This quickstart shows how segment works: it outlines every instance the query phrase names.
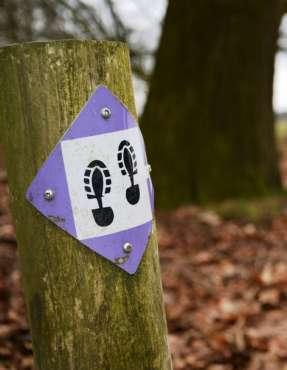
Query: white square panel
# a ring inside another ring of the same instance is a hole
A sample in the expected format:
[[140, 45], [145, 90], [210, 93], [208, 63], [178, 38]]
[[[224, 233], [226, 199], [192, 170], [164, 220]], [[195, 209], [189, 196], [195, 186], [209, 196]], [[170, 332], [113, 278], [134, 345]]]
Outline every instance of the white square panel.
[[[76, 230], [77, 236], [80, 240], [107, 235], [132, 228], [152, 220], [152, 212], [148, 187], [147, 180], [149, 176], [145, 162], [145, 157], [142, 138], [138, 127], [110, 133], [70, 140], [65, 140], [61, 142], [62, 152]], [[102, 171], [108, 170], [109, 174], [107, 177], [103, 176], [103, 187], [102, 206], [106, 208], [109, 207], [112, 209], [113, 219], [109, 225], [102, 226], [97, 223], [93, 214], [93, 210], [99, 209], [99, 201], [95, 198], [88, 198], [88, 194], [94, 194], [93, 189], [87, 191], [91, 183], [84, 183], [85, 179], [92, 178], [95, 168], [88, 165], [95, 161], [99, 161], [106, 166]], [[139, 199], [135, 204], [131, 204], [127, 197], [127, 189], [132, 186], [131, 179], [126, 170], [123, 160], [119, 161], [119, 157], [123, 158], [123, 151], [118, 148], [123, 141], [127, 142], [132, 154], [134, 153], [134, 159], [133, 164], [136, 173], [133, 176], [134, 186], [138, 185], [139, 191]], [[90, 172], [90, 175], [84, 175]]]

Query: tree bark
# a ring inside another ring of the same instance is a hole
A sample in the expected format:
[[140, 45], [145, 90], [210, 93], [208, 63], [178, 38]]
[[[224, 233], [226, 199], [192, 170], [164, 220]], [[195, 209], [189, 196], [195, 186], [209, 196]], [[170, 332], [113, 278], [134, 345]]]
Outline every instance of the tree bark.
[[0, 48], [0, 112], [1, 134], [4, 144], [8, 174], [10, 184], [12, 209], [15, 222], [21, 262], [25, 295], [31, 324], [36, 365], [39, 370], [105, 370], [137, 370], [142, 369], [153, 370], [172, 369], [167, 346], [166, 324], [163, 307], [155, 229], [151, 236], [147, 250], [137, 273], [131, 276], [89, 250], [38, 213], [25, 199], [25, 191], [54, 146], [73, 120], [98, 84], [104, 84], [118, 96], [135, 116], [135, 111], [128, 51], [123, 44], [111, 42], [76, 41], [32, 43]]
[[282, 13], [281, 1], [227, 0], [180, 1], [170, 0], [147, 103], [142, 119], [142, 129], [145, 135], [153, 169], [153, 179], [157, 193], [157, 206], [168, 207], [193, 201], [200, 202], [218, 200], [230, 197], [259, 196], [280, 188], [273, 128], [272, 96], [274, 60], [279, 24]]

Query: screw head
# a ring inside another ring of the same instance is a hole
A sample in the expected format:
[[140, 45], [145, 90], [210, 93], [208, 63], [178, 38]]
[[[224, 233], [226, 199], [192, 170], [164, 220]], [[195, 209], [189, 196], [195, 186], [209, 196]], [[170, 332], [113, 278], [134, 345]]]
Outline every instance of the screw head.
[[44, 195], [44, 199], [48, 201], [50, 201], [54, 199], [55, 195], [54, 191], [50, 189], [46, 189], [48, 190], [45, 190]]
[[116, 264], [119, 264], [120, 265], [126, 262], [127, 260], [127, 258], [125, 257], [119, 257], [115, 259]]
[[132, 244], [128, 242], [126, 242], [123, 246], [123, 248], [122, 246], [124, 252], [127, 253], [131, 253], [131, 252], [133, 248]]
[[102, 118], [104, 118], [106, 120], [110, 118], [111, 114], [111, 109], [107, 107], [103, 107], [101, 110], [101, 114]]

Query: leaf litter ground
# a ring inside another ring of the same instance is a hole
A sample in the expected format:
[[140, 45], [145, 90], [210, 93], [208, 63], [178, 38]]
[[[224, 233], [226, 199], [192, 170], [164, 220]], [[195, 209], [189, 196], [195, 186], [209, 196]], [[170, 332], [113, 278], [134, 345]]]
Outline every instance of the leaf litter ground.
[[[268, 214], [269, 206], [262, 217], [251, 217], [229, 213], [228, 218], [222, 216], [223, 212], [191, 206], [186, 206], [170, 212], [158, 212], [157, 217], [164, 295], [169, 331], [169, 340], [175, 370], [203, 369], [214, 370], [287, 370], [287, 197], [281, 197], [274, 210]], [[9, 208], [7, 178], [2, 164], [0, 171], [0, 370], [27, 370], [33, 368], [33, 360], [31, 339], [26, 317], [21, 285], [21, 279], [17, 254], [15, 235]], [[283, 181], [287, 185], [287, 144], [281, 152], [281, 166]], [[257, 208], [264, 208], [260, 202]]]

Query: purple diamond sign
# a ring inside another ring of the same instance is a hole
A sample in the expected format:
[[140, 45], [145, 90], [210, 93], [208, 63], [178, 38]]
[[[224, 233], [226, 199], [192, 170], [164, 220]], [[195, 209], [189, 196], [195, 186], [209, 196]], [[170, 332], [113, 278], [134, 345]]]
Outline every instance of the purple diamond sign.
[[26, 196], [33, 206], [46, 217], [90, 249], [106, 258], [124, 270], [131, 274], [136, 272], [148, 243], [148, 239], [152, 229], [153, 207], [153, 189], [142, 136], [138, 126], [134, 119], [123, 104], [104, 86], [99, 86], [92, 95], [84, 107], [55, 147], [37, 174], [27, 191]]

